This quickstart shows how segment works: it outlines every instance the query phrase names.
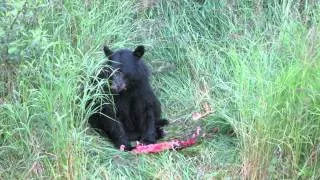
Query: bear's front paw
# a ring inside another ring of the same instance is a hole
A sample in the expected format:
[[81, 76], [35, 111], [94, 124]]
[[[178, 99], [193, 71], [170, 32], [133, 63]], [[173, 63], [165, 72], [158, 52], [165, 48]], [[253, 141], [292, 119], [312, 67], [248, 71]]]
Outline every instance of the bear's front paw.
[[135, 148], [130, 145], [122, 145], [124, 144], [120, 145], [119, 149], [121, 150], [119, 151], [130, 151]]

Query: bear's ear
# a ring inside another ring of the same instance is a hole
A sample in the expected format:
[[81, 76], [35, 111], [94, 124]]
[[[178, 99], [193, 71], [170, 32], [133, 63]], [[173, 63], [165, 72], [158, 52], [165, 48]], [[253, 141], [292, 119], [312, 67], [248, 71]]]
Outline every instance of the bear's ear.
[[114, 53], [106, 46], [104, 46], [103, 49], [105, 54], [108, 58], [110, 61], [111, 55]]
[[136, 57], [141, 58], [144, 54], [145, 50], [144, 46], [140, 45], [138, 46], [137, 46], [133, 53]]

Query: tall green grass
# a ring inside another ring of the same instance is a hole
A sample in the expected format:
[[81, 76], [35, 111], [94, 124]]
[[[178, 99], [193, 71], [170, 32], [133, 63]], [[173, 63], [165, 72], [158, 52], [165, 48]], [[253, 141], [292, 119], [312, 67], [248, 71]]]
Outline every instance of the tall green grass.
[[[1, 84], [11, 80], [14, 85], [10, 95], [4, 94], [0, 97], [0, 178], [7, 179], [53, 178], [58, 179], [124, 179], [201, 179], [222, 178], [273, 179], [316, 179], [320, 177], [319, 154], [320, 150], [320, 54], [318, 50], [320, 41], [319, 8], [318, 2], [276, 1], [194, 1], [190, 0], [160, 1], [150, 8], [140, 8], [139, 2], [124, 0], [107, 0], [103, 1], [62, 1], [38, 2], [34, 6], [28, 5], [24, 11], [37, 10], [37, 26], [28, 28], [37, 30], [42, 45], [40, 54], [27, 58], [18, 65], [16, 78], [1, 78]], [[93, 85], [88, 83], [105, 60], [101, 48], [104, 43], [115, 49], [123, 47], [133, 48], [139, 44], [144, 44], [148, 50], [145, 56], [146, 62], [156, 71], [156, 62], [173, 64], [177, 67], [173, 71], [153, 74], [152, 84], [163, 105], [164, 116], [170, 119], [171, 125], [165, 129], [169, 132], [167, 139], [183, 137], [200, 125], [206, 134], [198, 145], [178, 152], [172, 151], [154, 155], [134, 155], [116, 150], [108, 141], [91, 130], [87, 123], [87, 119], [91, 112], [84, 108], [90, 98], [102, 98], [106, 96], [101, 90], [104, 83]], [[196, 121], [191, 118], [193, 112], [203, 112], [209, 109], [213, 111], [209, 116]]]

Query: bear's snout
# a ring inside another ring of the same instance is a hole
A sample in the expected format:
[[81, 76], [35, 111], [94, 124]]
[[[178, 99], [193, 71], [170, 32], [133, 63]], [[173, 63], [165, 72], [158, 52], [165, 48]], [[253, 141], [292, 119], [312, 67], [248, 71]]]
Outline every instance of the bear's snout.
[[116, 93], [119, 93], [125, 90], [126, 90], [126, 82], [125, 82], [123, 73], [118, 73], [114, 74], [112, 81], [111, 88], [112, 91]]

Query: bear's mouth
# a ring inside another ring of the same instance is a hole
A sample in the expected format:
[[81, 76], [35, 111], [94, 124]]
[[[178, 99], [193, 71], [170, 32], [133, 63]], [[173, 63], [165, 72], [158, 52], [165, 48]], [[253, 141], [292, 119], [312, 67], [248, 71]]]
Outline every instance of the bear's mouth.
[[110, 87], [112, 92], [117, 93], [119, 93], [126, 90], [127, 88], [127, 84], [124, 77], [124, 73], [123, 73], [119, 71], [115, 71], [112, 75], [111, 77], [112, 77], [111, 83], [111, 87]]
[[115, 93], [119, 93], [127, 90], [126, 83], [122, 82], [124, 83], [117, 83], [113, 82], [111, 86], [111, 91]]

